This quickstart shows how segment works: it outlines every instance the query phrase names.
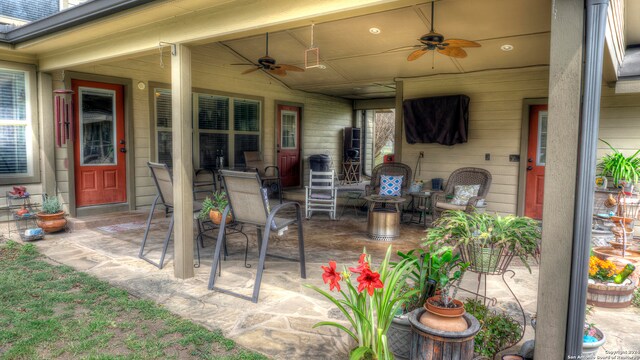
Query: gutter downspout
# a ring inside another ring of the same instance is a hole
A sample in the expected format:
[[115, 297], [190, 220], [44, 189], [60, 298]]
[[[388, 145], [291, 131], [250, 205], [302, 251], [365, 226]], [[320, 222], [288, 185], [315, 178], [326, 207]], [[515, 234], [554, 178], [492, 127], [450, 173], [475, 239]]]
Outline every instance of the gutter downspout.
[[601, 94], [604, 43], [609, 0], [586, 0], [585, 47], [585, 63], [583, 77], [582, 117], [579, 142], [579, 156], [577, 165], [573, 249], [571, 260], [571, 277], [567, 323], [565, 353], [565, 358], [577, 358], [582, 354], [582, 350], [588, 276], [594, 191], [593, 184], [596, 167]]

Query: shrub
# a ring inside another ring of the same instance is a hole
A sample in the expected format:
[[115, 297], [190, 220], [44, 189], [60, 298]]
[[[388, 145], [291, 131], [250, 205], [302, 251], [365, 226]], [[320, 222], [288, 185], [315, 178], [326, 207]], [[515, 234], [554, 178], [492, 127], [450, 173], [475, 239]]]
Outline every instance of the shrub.
[[480, 355], [492, 358], [500, 351], [515, 344], [521, 338], [522, 329], [519, 323], [506, 314], [497, 314], [489, 311], [489, 309], [478, 300], [467, 300], [465, 303], [465, 310], [469, 313], [477, 318], [481, 325], [481, 329], [475, 337], [474, 352]]

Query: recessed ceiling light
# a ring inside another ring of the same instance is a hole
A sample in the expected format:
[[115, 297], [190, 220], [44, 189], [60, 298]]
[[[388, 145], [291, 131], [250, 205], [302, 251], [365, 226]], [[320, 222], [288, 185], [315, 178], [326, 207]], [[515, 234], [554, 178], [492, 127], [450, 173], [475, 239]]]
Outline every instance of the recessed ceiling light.
[[379, 28], [373, 27], [369, 29], [369, 32], [372, 34], [376, 35], [381, 33], [381, 30]]
[[512, 51], [514, 48], [514, 46], [509, 44], [505, 44], [500, 47], [500, 49], [503, 51]]
[[327, 68], [326, 65], [322, 64], [318, 65], [318, 68], [321, 69], [326, 69]]

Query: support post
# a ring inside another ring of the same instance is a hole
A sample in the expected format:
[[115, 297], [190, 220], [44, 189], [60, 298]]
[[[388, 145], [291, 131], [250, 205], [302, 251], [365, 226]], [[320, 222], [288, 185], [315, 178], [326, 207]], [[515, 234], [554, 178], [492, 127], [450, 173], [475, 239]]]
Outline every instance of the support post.
[[193, 258], [193, 188], [192, 131], [191, 80], [191, 51], [186, 45], [176, 45], [176, 53], [172, 57], [171, 66], [172, 88], [172, 130], [174, 214], [175, 221], [174, 234], [174, 274], [177, 278], [184, 279], [194, 277]]
[[535, 343], [535, 359], [564, 359], [565, 341], [569, 303], [569, 294], [571, 265], [568, 259], [572, 252], [574, 211], [577, 167], [580, 118], [583, 48], [584, 2], [577, 0], [561, 0], [553, 2], [551, 13], [551, 31], [549, 88], [548, 132], [544, 190], [543, 221], [540, 271], [537, 298], [537, 327]]
[[53, 107], [53, 99], [52, 76], [46, 73], [38, 72], [37, 78], [38, 84], [38, 108], [40, 135], [40, 148], [42, 191], [48, 195], [55, 196], [56, 192], [55, 155]]
[[607, 24], [607, 11], [609, 0], [587, 0], [586, 5], [584, 81], [584, 87], [582, 105], [582, 119], [580, 129], [578, 166], [577, 175], [573, 245], [573, 250], [571, 258], [571, 276], [569, 298], [569, 308], [567, 320], [566, 345], [565, 352], [566, 358], [578, 358], [582, 353], [583, 337], [588, 280], [589, 262], [594, 194], [593, 181], [596, 171], [598, 137], [605, 33]]

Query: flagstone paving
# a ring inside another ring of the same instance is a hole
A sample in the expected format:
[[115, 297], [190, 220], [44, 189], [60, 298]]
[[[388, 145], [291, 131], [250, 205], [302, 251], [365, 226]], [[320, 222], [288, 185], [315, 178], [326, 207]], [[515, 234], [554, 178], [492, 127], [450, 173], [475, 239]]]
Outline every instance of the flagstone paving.
[[[173, 275], [172, 246], [168, 252], [165, 267], [160, 270], [137, 257], [144, 229], [131, 223], [125, 213], [121, 222], [129, 225], [121, 226], [83, 229], [68, 233], [50, 234], [43, 240], [35, 242], [39, 250], [53, 260], [91, 274], [127, 290], [133, 295], [154, 300], [172, 312], [212, 328], [218, 328], [241, 345], [263, 353], [275, 359], [345, 359], [353, 345], [345, 335], [330, 327], [312, 328], [316, 322], [326, 320], [341, 320], [341, 315], [325, 298], [303, 285], [312, 284], [323, 287], [321, 265], [335, 259], [339, 266], [354, 265], [364, 246], [376, 262], [381, 261], [388, 245], [393, 245], [394, 250], [406, 251], [419, 246], [425, 229], [416, 225], [403, 225], [400, 238], [392, 242], [373, 241], [366, 237], [366, 215], [356, 216], [348, 213], [339, 221], [331, 221], [324, 213], [304, 221], [304, 227], [307, 279], [300, 279], [299, 263], [267, 258], [259, 302], [254, 303], [207, 289], [215, 240], [208, 239], [202, 253], [202, 266], [195, 269], [195, 277], [187, 280], [176, 279]], [[228, 237], [229, 258], [222, 262], [222, 276], [218, 278], [217, 286], [251, 295], [257, 259], [257, 244], [254, 230], [246, 229], [250, 239], [249, 256], [250, 269], [244, 266], [244, 237], [236, 235]], [[536, 312], [537, 266], [533, 265], [531, 275], [522, 265], [514, 264], [515, 276], [508, 280], [526, 311], [528, 325], [530, 316]], [[612, 323], [607, 349], [628, 349], [632, 341], [623, 332], [640, 333], [637, 309], [624, 309], [624, 316], [633, 325], [620, 332]], [[513, 298], [498, 276], [488, 276], [488, 295], [498, 299], [497, 306], [520, 318]], [[296, 231], [289, 230], [283, 237], [274, 236], [270, 243], [270, 253], [297, 257]], [[159, 259], [160, 245], [168, 225], [168, 219], [159, 216], [152, 225], [149, 257]], [[601, 326], [615, 322], [610, 319], [621, 315], [620, 311], [598, 310], [596, 320]], [[477, 277], [470, 273], [465, 276], [463, 288], [476, 289]], [[524, 340], [533, 338], [534, 332], [529, 325]]]

